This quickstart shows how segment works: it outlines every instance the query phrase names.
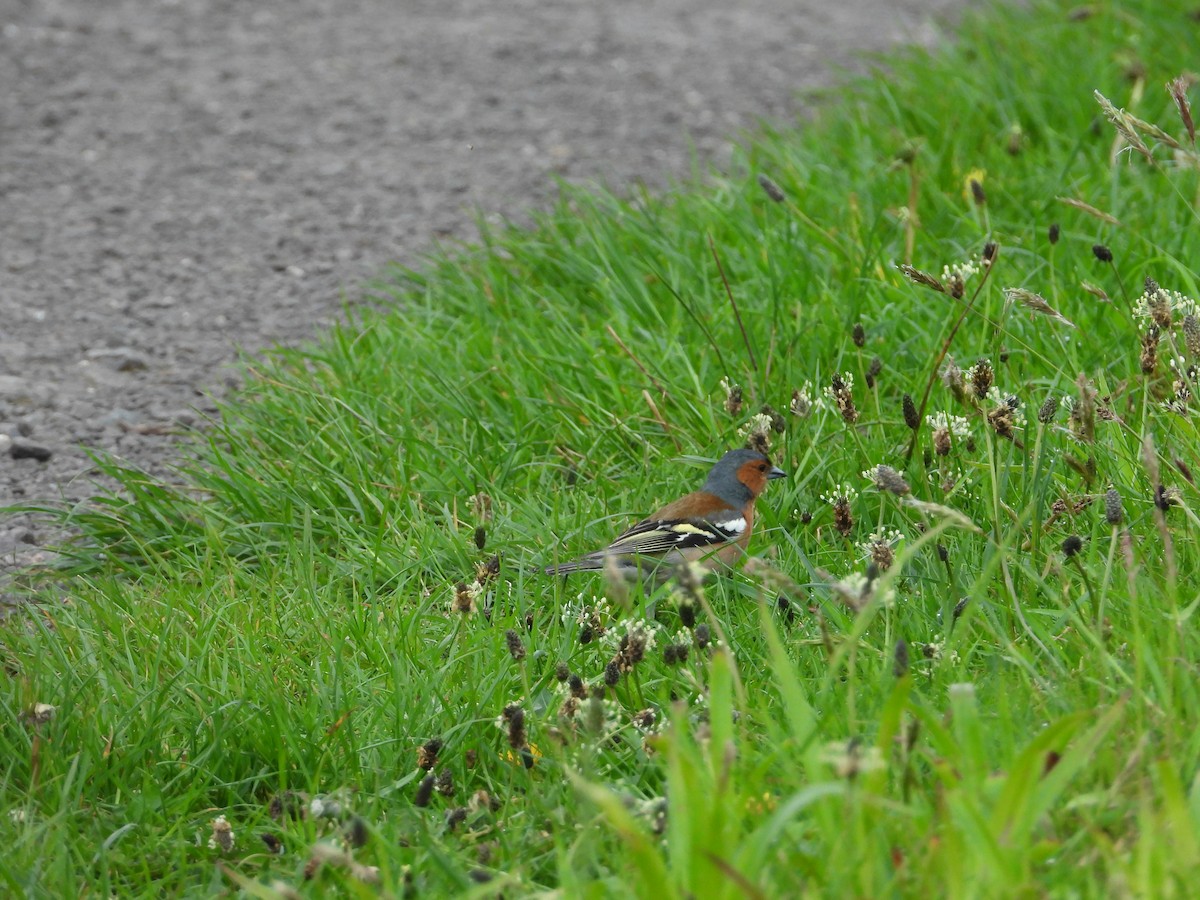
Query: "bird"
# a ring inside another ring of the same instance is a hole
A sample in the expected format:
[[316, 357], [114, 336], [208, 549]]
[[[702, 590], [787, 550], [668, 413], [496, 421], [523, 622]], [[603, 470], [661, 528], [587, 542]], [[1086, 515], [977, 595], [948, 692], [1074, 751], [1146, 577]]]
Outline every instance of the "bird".
[[606, 547], [574, 560], [545, 567], [545, 574], [562, 575], [583, 571], [602, 570], [614, 562], [624, 574], [656, 570], [665, 565], [672, 569], [682, 562], [697, 562], [709, 571], [730, 566], [740, 558], [749, 542], [754, 522], [755, 502], [770, 480], [786, 477], [787, 473], [774, 465], [763, 453], [750, 449], [736, 449], [728, 452], [713, 466], [701, 488], [665, 505], [618, 536]]

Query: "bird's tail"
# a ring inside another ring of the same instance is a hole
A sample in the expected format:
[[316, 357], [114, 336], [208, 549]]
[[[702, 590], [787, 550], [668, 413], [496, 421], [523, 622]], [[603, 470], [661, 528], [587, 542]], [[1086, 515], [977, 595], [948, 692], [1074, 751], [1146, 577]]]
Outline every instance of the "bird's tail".
[[582, 571], [593, 571], [602, 570], [605, 565], [605, 556], [587, 556], [574, 560], [555, 565], [545, 567], [544, 572], [549, 575], [565, 575]]

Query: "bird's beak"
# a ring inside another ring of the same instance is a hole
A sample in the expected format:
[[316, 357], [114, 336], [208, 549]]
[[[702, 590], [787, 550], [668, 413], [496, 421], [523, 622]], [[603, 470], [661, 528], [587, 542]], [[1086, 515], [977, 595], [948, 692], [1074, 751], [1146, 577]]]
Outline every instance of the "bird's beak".
[[787, 472], [776, 466], [773, 466], [767, 476], [768, 480], [783, 478], [787, 477]]

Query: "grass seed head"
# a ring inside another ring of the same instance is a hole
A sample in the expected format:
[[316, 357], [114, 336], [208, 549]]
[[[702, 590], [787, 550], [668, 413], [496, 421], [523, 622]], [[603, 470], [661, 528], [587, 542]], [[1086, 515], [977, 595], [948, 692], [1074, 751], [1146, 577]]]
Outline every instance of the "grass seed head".
[[883, 368], [883, 360], [876, 354], [872, 359], [865, 374], [866, 383], [868, 388], [875, 389], [876, 381]]
[[1114, 258], [1111, 249], [1105, 245], [1097, 243], [1093, 245], [1092, 252], [1096, 259], [1103, 263], [1112, 263]]
[[952, 357], [947, 357], [941, 372], [941, 379], [945, 387], [949, 390], [956, 401], [963, 402], [966, 397], [966, 383], [963, 371]]
[[1069, 559], [1079, 554], [1082, 549], [1083, 543], [1082, 538], [1077, 535], [1070, 535], [1062, 542], [1062, 551], [1065, 557]]
[[791, 414], [801, 418], [805, 418], [811, 413], [813, 406], [813, 401], [806, 386], [804, 389], [794, 389], [789, 406], [789, 411]]
[[902, 638], [896, 642], [893, 654], [893, 674], [895, 678], [902, 679], [908, 674], [910, 665], [909, 650], [907, 642]]
[[556, 664], [555, 671], [555, 680], [561, 683], [565, 682], [570, 678], [571, 674], [570, 670], [566, 662], [561, 661]]
[[863, 324], [860, 322], [854, 325], [852, 329], [852, 341], [856, 347], [861, 348], [865, 346], [866, 340], [865, 330]]
[[786, 195], [776, 182], [761, 172], [757, 177], [759, 185], [770, 200], [776, 203], [783, 203], [786, 199]]
[[766, 456], [770, 455], [771, 436], [773, 429], [773, 421], [770, 415], [759, 413], [752, 416], [746, 424], [738, 430], [738, 435], [746, 439], [746, 447]]
[[910, 493], [911, 489], [900, 473], [892, 467], [883, 464], [879, 464], [864, 472], [863, 476], [870, 479], [878, 490], [900, 496]]
[[[348, 847], [354, 849], [362, 848], [369, 841], [369, 831], [366, 821], [360, 816], [355, 815], [350, 817], [344, 828], [343, 835], [343, 840]], [[448, 772], [443, 774], [448, 776]]]
[[1105, 496], [1105, 516], [1107, 524], [1114, 527], [1121, 525], [1123, 518], [1123, 504], [1122, 499], [1118, 491], [1114, 487], [1110, 487]]
[[1182, 328], [1185, 344], [1189, 354], [1194, 358], [1200, 358], [1200, 319], [1196, 314], [1190, 313], [1183, 318], [1182, 324]]
[[510, 629], [505, 632], [505, 641], [507, 650], [514, 661], [522, 661], [526, 656], [526, 649], [520, 636], [515, 630]]
[[1150, 375], [1154, 372], [1157, 364], [1160, 339], [1160, 332], [1157, 325], [1150, 325], [1142, 335], [1139, 359], [1140, 368], [1143, 374]]
[[783, 433], [786, 429], [786, 420], [778, 411], [768, 404], [763, 404], [760, 410], [760, 415], [768, 417], [771, 430], [776, 433]]
[[1192, 116], [1190, 102], [1187, 96], [1187, 90], [1190, 85], [1187, 77], [1181, 75], [1167, 84], [1166, 88], [1176, 105], [1178, 113], [1186, 131], [1190, 143], [1195, 146], [1195, 124]]
[[428, 806], [432, 798], [436, 782], [436, 777], [432, 774], [427, 774], [420, 782], [416, 791], [413, 802], [418, 808], [424, 808]]
[[710, 631], [707, 624], [702, 623], [693, 630], [694, 638], [697, 649], [702, 650], [706, 649], [710, 641]]
[[1048, 229], [1047, 236], [1050, 244], [1053, 245], [1057, 244], [1060, 236], [1060, 224], [1056, 222], [1050, 225]]
[[915, 431], [920, 427], [921, 419], [912, 396], [906, 393], [902, 397], [902, 412], [905, 425], [911, 430]]
[[859, 417], [859, 413], [855, 405], [852, 393], [853, 380], [848, 372], [844, 375], [836, 373], [831, 377], [831, 384], [827, 392], [835, 404], [842, 417], [847, 424], [854, 424]]
[[477, 611], [476, 601], [481, 591], [481, 584], [477, 581], [468, 586], [465, 582], [458, 582], [455, 587], [454, 596], [452, 603], [452, 610], [466, 617], [474, 615]]
[[621, 666], [616, 658], [609, 661], [604, 670], [603, 679], [605, 685], [609, 687], [614, 687], [619, 683], [621, 676]]
[[228, 854], [235, 848], [235, 835], [232, 827], [223, 814], [211, 820], [211, 836], [208, 842], [209, 848]]
[[994, 407], [987, 412], [986, 417], [989, 424], [998, 436], [1010, 440], [1015, 437], [1015, 410], [1011, 403], [1005, 402]]
[[567, 682], [572, 697], [582, 700], [587, 698], [587, 693], [586, 686], [579, 675], [573, 673], [568, 676]]
[[476, 581], [481, 585], [485, 586], [496, 579], [500, 573], [501, 565], [501, 557], [497, 554], [479, 564], [476, 569]]
[[945, 427], [939, 427], [934, 429], [932, 435], [932, 439], [934, 451], [937, 456], [945, 457], [949, 455], [952, 449], [951, 431]]
[[1052, 393], [1045, 398], [1038, 411], [1037, 418], [1040, 424], [1048, 424], [1053, 421], [1057, 412], [1059, 405], [1059, 397]]
[[847, 537], [852, 533], [854, 526], [854, 520], [849, 501], [845, 496], [838, 495], [833, 501], [833, 523], [835, 528], [843, 537]]
[[967, 374], [975, 397], [980, 400], [985, 399], [994, 382], [994, 371], [989, 360], [982, 357], [976, 364], [969, 369]]
[[432, 738], [424, 743], [418, 750], [417, 757], [417, 767], [426, 771], [432, 770], [436, 765], [438, 761], [439, 755], [444, 745], [443, 739], [438, 738]]
[[903, 274], [912, 282], [922, 286], [928, 287], [940, 293], [948, 293], [946, 286], [938, 279], [932, 275], [907, 264], [900, 264], [898, 267]]
[[987, 198], [982, 182], [977, 178], [971, 178], [969, 184], [972, 197], [974, 204], [978, 207], [986, 206]]
[[1089, 383], [1086, 375], [1080, 374], [1076, 382], [1077, 388], [1077, 399], [1071, 409], [1070, 420], [1072, 431], [1077, 439], [1085, 443], [1094, 443], [1095, 435], [1096, 391]]
[[970, 597], [962, 597], [956, 604], [952, 613], [952, 621], [956, 621], [962, 615], [969, 603]]
[[736, 417], [740, 414], [743, 404], [743, 390], [740, 385], [730, 382], [728, 378], [722, 378], [720, 383], [725, 393], [724, 408], [729, 415]]
[[520, 751], [527, 746], [527, 739], [525, 727], [525, 712], [519, 704], [510, 704], [502, 710], [501, 721], [507, 725], [507, 736], [509, 744], [512, 749]]
[[1170, 295], [1158, 285], [1154, 279], [1147, 277], [1145, 280], [1143, 300], [1146, 309], [1155, 325], [1162, 331], [1168, 331], [1172, 325], [1172, 307]]

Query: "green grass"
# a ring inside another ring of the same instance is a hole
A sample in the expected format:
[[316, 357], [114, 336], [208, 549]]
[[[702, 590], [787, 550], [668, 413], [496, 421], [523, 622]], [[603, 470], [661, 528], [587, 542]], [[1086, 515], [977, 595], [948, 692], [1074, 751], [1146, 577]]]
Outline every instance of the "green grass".
[[[1197, 298], [1198, 168], [1165, 83], [1195, 62], [1196, 22], [1184, 3], [1096, 2], [1085, 17], [1058, 3], [967, 18], [953, 47], [890, 59], [887, 75], [848, 87], [800, 130], [764, 131], [730, 172], [659, 198], [572, 193], [527, 231], [491, 231], [481, 245], [378, 284], [378, 303], [313, 347], [252, 364], [254, 376], [169, 484], [108, 464], [126, 491], [68, 516], [83, 537], [36, 603], [0, 623], [0, 894], [162, 896], [244, 891], [248, 896], [562, 893], [568, 896], [1190, 896], [1200, 862], [1198, 579], [1195, 398], [1173, 411], [1173, 354], [1197, 362], [1177, 311], [1149, 375], [1140, 364], [1147, 321], [1132, 314], [1145, 277]], [[784, 413], [786, 430], [771, 434], [774, 460], [795, 474], [766, 492], [747, 570], [708, 583], [699, 602], [606, 585], [601, 577], [545, 578], [539, 566], [598, 547], [621, 526], [695, 484], [765, 402]], [[557, 666], [600, 686], [618, 639], [653, 613], [658, 644], [610, 689], [569, 709]], [[962, 370], [989, 359], [999, 391], [1018, 400], [1011, 440], [998, 399], [957, 399], [935, 370], [945, 347]], [[1183, 140], [1179, 156], [1152, 140], [1154, 163], [1118, 145], [1092, 91]], [[897, 269], [912, 241], [911, 264], [936, 276], [997, 242], [998, 257], [957, 299], [910, 282]], [[869, 535], [896, 530], [895, 561], [852, 594], [830, 584], [866, 571]], [[861, 473], [881, 463], [900, 469], [918, 499], [959, 513], [925, 512], [873, 487]], [[853, 374], [854, 425], [821, 396], [833, 374]], [[469, 615], [451, 607], [493, 553], [502, 561]], [[1078, 328], [1005, 302], [1009, 286], [1035, 291]], [[911, 460], [902, 396], [920, 400], [934, 382]], [[945, 457], [933, 452], [935, 412], [965, 418]], [[441, 790], [430, 791], [417, 751], [435, 737]], [[840, 535], [828, 496], [848, 484], [849, 536]], [[209, 846], [218, 815], [234, 828], [234, 847]], [[726, 411], [723, 377], [743, 387], [744, 409]], [[806, 382], [816, 406], [804, 417], [786, 411]], [[1072, 398], [1046, 422], [1037, 415], [1048, 398]], [[714, 248], [745, 326], [744, 338], [713, 256]], [[756, 182], [763, 173], [787, 196], [776, 204]], [[664, 659], [666, 644], [688, 647], [685, 661]], [[1084, 200], [1118, 225], [1056, 198]], [[983, 169], [981, 206], [966, 183]], [[524, 734], [503, 718], [518, 703]]]

